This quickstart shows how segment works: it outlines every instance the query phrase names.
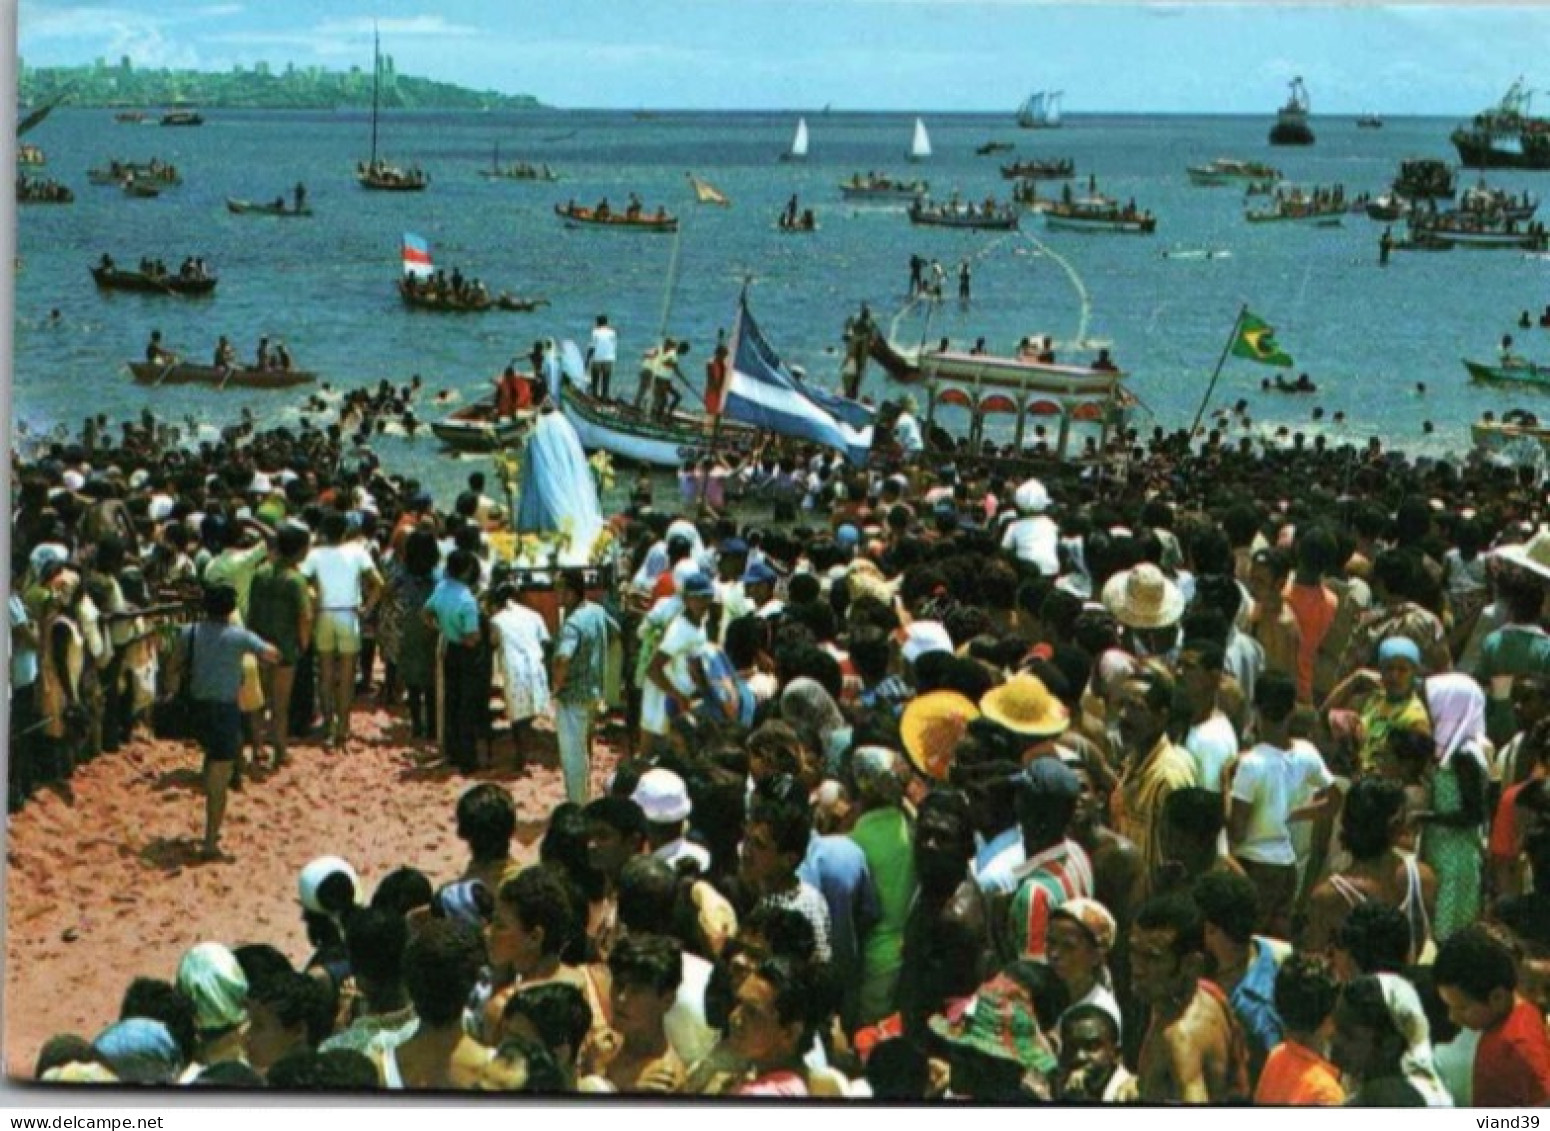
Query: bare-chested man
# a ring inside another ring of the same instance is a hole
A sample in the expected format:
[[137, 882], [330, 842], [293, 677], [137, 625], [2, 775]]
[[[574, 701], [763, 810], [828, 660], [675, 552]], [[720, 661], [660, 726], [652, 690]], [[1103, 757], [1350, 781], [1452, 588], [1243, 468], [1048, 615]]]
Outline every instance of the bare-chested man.
[[1145, 1103], [1220, 1104], [1247, 1100], [1249, 1089], [1244, 1040], [1230, 1006], [1220, 990], [1200, 977], [1204, 962], [1204, 922], [1198, 909], [1187, 895], [1175, 894], [1150, 898], [1137, 912], [1129, 939], [1133, 994], [1150, 1009], [1151, 1021], [1139, 1055], [1139, 1097]]

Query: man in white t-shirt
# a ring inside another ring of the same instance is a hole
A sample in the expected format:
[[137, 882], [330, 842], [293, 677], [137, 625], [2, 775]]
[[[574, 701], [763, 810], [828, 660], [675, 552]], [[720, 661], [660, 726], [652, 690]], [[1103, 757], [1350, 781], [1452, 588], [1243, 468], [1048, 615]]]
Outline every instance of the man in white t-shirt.
[[356, 672], [356, 658], [361, 646], [361, 623], [383, 590], [383, 582], [370, 552], [362, 542], [348, 539], [348, 518], [340, 511], [330, 511], [322, 520], [320, 532], [326, 544], [314, 548], [301, 565], [301, 573], [310, 581], [317, 595], [317, 615], [314, 631], [314, 644], [319, 660], [318, 677], [326, 747], [347, 746]]
[[[1290, 915], [1296, 894], [1297, 875], [1296, 856], [1288, 823], [1318, 816], [1335, 797], [1334, 780], [1318, 753], [1303, 744], [1292, 745], [1286, 727], [1296, 704], [1296, 681], [1288, 674], [1268, 671], [1258, 682], [1255, 699], [1260, 741], [1240, 758], [1232, 775], [1228, 835], [1232, 853], [1260, 894], [1260, 933], [1279, 938], [1290, 938]], [[1294, 801], [1312, 789], [1313, 801], [1307, 805], [1294, 809]]]
[[596, 319], [588, 347], [587, 358], [591, 394], [595, 397], [607, 400], [610, 396], [610, 386], [613, 369], [617, 356], [617, 333], [609, 324], [607, 314], [599, 314]]
[[1224, 664], [1225, 650], [1215, 640], [1187, 640], [1181, 649], [1178, 666], [1179, 687], [1190, 715], [1190, 727], [1182, 744], [1195, 767], [1196, 779], [1201, 787], [1219, 794], [1224, 791], [1224, 771], [1240, 750], [1238, 735], [1231, 722], [1217, 704]]
[[1054, 578], [1060, 574], [1058, 551], [1060, 532], [1056, 523], [1045, 514], [1051, 501], [1045, 486], [1038, 479], [1029, 479], [1016, 489], [1013, 500], [1019, 516], [1006, 526], [1001, 542], [1001, 547], [1012, 552], [1020, 561], [1035, 565], [1045, 578]]
[[668, 627], [649, 664], [642, 691], [641, 718], [642, 729], [647, 735], [666, 736], [670, 729], [669, 704], [674, 705], [677, 714], [687, 713], [696, 694], [702, 693], [707, 683], [699, 659], [707, 643], [706, 620], [715, 595], [714, 582], [702, 572], [696, 572], [684, 580], [680, 593], [684, 608]]

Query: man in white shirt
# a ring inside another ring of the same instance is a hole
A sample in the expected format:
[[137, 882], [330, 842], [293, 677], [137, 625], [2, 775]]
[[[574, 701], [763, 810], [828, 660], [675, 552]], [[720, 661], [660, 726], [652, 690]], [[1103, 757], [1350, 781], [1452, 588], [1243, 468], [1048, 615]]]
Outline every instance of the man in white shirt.
[[[1232, 774], [1228, 834], [1231, 851], [1259, 892], [1260, 933], [1279, 938], [1290, 937], [1290, 915], [1296, 893], [1297, 876], [1296, 857], [1288, 823], [1315, 817], [1336, 797], [1333, 778], [1318, 753], [1301, 744], [1291, 744], [1286, 727], [1296, 704], [1295, 679], [1284, 673], [1266, 671], [1257, 685], [1255, 700], [1260, 741], [1239, 760]], [[1294, 800], [1311, 788], [1314, 797], [1310, 804], [1294, 809]]]
[[685, 782], [676, 772], [654, 767], [641, 777], [631, 798], [641, 807], [647, 821], [647, 840], [651, 855], [677, 870], [679, 859], [693, 860], [701, 873], [709, 872], [712, 857], [705, 847], [687, 839], [686, 826], [692, 811], [692, 802]]
[[609, 399], [611, 378], [617, 355], [617, 333], [609, 324], [607, 314], [599, 314], [590, 338], [587, 356], [591, 395], [600, 399]]
[[1224, 771], [1240, 750], [1238, 736], [1231, 722], [1217, 705], [1224, 664], [1225, 649], [1214, 640], [1187, 640], [1182, 648], [1178, 663], [1179, 686], [1190, 715], [1190, 727], [1182, 744], [1195, 767], [1196, 778], [1200, 786], [1219, 794], [1224, 790]]
[[699, 657], [707, 644], [706, 619], [714, 597], [714, 584], [708, 576], [697, 571], [684, 580], [680, 594], [684, 608], [668, 627], [649, 664], [642, 691], [641, 724], [646, 735], [666, 736], [670, 729], [669, 703], [675, 706], [677, 714], [687, 713], [695, 696], [702, 692], [706, 681]]
[[1019, 560], [1036, 566], [1044, 577], [1053, 578], [1059, 575], [1058, 547], [1060, 535], [1059, 527], [1045, 513], [1050, 503], [1048, 492], [1038, 479], [1030, 479], [1017, 488], [1014, 498], [1019, 517], [1007, 526], [1000, 545], [1003, 549], [1012, 551]]
[[318, 609], [313, 641], [319, 659], [319, 681], [326, 747], [345, 746], [349, 737], [350, 713], [353, 703], [357, 656], [361, 646], [361, 620], [368, 614], [384, 587], [369, 550], [361, 542], [348, 540], [348, 519], [343, 512], [331, 511], [322, 519], [321, 532], [326, 544], [313, 548], [300, 569], [316, 590]]

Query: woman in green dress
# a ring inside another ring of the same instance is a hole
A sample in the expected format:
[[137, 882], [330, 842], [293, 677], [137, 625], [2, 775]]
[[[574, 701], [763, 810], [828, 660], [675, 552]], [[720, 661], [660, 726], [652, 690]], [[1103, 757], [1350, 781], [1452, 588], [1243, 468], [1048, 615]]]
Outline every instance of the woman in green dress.
[[1425, 684], [1426, 703], [1430, 714], [1437, 761], [1431, 777], [1431, 806], [1418, 816], [1422, 824], [1421, 858], [1435, 870], [1439, 885], [1433, 928], [1438, 944], [1480, 916], [1483, 860], [1482, 828], [1486, 806], [1487, 765], [1483, 745], [1486, 740], [1486, 699], [1480, 685], [1466, 674], [1450, 673], [1431, 677]]

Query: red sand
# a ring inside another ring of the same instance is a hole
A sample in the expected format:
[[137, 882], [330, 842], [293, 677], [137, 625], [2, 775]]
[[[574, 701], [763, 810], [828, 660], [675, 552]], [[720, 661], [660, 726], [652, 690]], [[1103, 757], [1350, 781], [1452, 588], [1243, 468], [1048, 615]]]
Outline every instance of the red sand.
[[[369, 891], [389, 871], [407, 863], [426, 872], [435, 885], [458, 877], [466, 861], [466, 848], [455, 836], [455, 800], [474, 780], [504, 783], [518, 803], [519, 823], [514, 855], [533, 858], [548, 813], [564, 796], [551, 730], [531, 735], [526, 766], [518, 767], [504, 727], [496, 741], [494, 767], [466, 778], [440, 763], [423, 768], [416, 761], [435, 757], [433, 746], [409, 740], [407, 720], [387, 712], [358, 708], [353, 719], [355, 742], [350, 753], [327, 753], [315, 745], [293, 746], [287, 765], [277, 773], [260, 771], [231, 796], [221, 842], [231, 861], [202, 862], [196, 857], [204, 822], [198, 752], [192, 744], [139, 739], [78, 769], [67, 789], [43, 789], [9, 822], [4, 1054], [6, 1073], [28, 1079], [43, 1041], [55, 1033], [72, 1032], [91, 1038], [115, 1019], [124, 989], [137, 974], [172, 979], [184, 950], [201, 941], [272, 943], [300, 964], [310, 955], [295, 896], [297, 873], [312, 857], [339, 854], [355, 867]], [[615, 759], [599, 746], [593, 765], [594, 796]]]

